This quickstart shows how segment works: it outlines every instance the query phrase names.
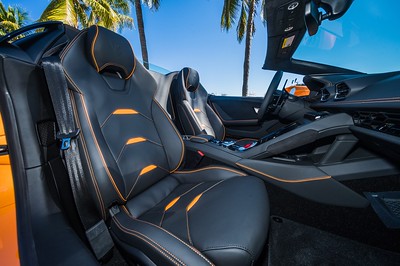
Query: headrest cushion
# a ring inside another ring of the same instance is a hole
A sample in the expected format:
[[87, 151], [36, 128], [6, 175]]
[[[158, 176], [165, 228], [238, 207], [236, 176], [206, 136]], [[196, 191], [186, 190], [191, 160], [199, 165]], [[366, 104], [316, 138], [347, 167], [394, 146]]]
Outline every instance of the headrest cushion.
[[114, 72], [119, 74], [123, 79], [128, 79], [133, 75], [136, 65], [136, 60], [131, 46], [127, 39], [120, 35], [114, 32], [99, 26], [95, 25], [89, 28], [88, 31], [86, 44], [88, 57], [94, 67], [96, 68], [97, 72]]
[[184, 67], [180, 72], [181, 77], [183, 78], [183, 82], [186, 89], [190, 92], [194, 92], [198, 89], [200, 81], [199, 80], [199, 75], [197, 71], [191, 68], [187, 67]]

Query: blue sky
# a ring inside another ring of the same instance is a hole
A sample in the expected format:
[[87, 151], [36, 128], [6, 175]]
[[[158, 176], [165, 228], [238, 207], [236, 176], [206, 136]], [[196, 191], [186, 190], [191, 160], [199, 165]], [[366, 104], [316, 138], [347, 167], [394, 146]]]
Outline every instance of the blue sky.
[[[150, 63], [171, 70], [179, 70], [187, 65], [199, 71], [201, 81], [209, 93], [235, 95], [241, 95], [244, 48], [244, 40], [240, 45], [237, 41], [235, 27], [228, 33], [220, 29], [220, 18], [223, 4], [223, 0], [161, 0], [161, 8], [156, 12], [143, 8]], [[400, 54], [399, 50], [400, 42], [400, 23], [397, 17], [397, 9], [389, 7], [397, 6], [397, 0], [355, 0], [347, 14], [339, 20], [331, 22], [324, 21], [317, 35], [311, 38], [307, 36], [294, 56], [303, 59], [342, 66], [368, 72], [378, 72], [399, 70]], [[256, 33], [254, 37], [251, 53], [251, 60], [249, 86], [249, 92], [256, 96], [263, 96], [268, 86], [274, 72], [262, 70], [266, 52], [267, 40], [267, 32], [259, 17], [256, 17]], [[17, 4], [28, 10], [32, 22], [38, 19], [50, 0], [4, 0], [4, 5]], [[138, 33], [136, 29], [131, 30], [123, 30], [122, 34], [131, 42], [137, 57], [141, 60], [141, 54]], [[329, 42], [333, 45], [332, 49], [327, 49]], [[289, 75], [289, 83], [294, 78]]]
[[[220, 17], [223, 4], [223, 0], [162, 0], [160, 8], [157, 12], [150, 11], [144, 7], [144, 18], [150, 63], [163, 67], [169, 70], [179, 70], [187, 65], [199, 71], [201, 82], [208, 91], [218, 94], [241, 95], [244, 49], [244, 40], [240, 45], [236, 38], [236, 27], [228, 33], [220, 29]], [[267, 38], [266, 30], [258, 16], [256, 20], [256, 32], [252, 45], [249, 87], [249, 91], [259, 96], [264, 94], [274, 72], [266, 71], [261, 69], [265, 58]], [[18, 4], [28, 11], [32, 20], [37, 20], [49, 2], [49, 0], [3, 0], [4, 5]], [[122, 34], [131, 42], [137, 57], [141, 59], [138, 31], [134, 30], [123, 30]]]

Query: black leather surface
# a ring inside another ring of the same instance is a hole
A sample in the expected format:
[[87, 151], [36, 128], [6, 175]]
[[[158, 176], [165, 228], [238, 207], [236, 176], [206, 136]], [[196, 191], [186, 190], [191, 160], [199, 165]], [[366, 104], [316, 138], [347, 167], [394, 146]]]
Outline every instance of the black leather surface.
[[[187, 172], [177, 171], [183, 159], [184, 153], [184, 145], [179, 133], [164, 110], [154, 97], [157, 87], [156, 80], [141, 64], [137, 64], [131, 77], [119, 77], [115, 72], [121, 71], [114, 68], [98, 72], [96, 65], [88, 57], [87, 42], [93, 39], [92, 35], [97, 33], [97, 43], [106, 38], [104, 42], [96, 48], [101, 56], [112, 62], [114, 54], [113, 50], [109, 53], [108, 42], [124, 43], [121, 36], [95, 26], [86, 31], [82, 31], [61, 55], [62, 61], [69, 84], [78, 126], [82, 129], [79, 141], [86, 173], [92, 184], [92, 193], [104, 218], [111, 221], [111, 229], [121, 248], [135, 259], [143, 262], [143, 255], [138, 256], [137, 249], [153, 262], [160, 265], [210, 265], [214, 264], [233, 265], [249, 265], [256, 260], [266, 240], [269, 215], [268, 199], [263, 182], [258, 178], [248, 176], [236, 170], [215, 167]], [[107, 210], [114, 205], [119, 205], [119, 213], [110, 218]], [[195, 85], [195, 80], [188, 79], [188, 84]], [[180, 197], [172, 206], [171, 201]]]
[[207, 104], [208, 93], [199, 82], [199, 75], [194, 69], [188, 68], [184, 68], [178, 74], [176, 82], [174, 82], [171, 89], [171, 93], [175, 107], [177, 117], [176, 121], [179, 125], [182, 134], [189, 135], [193, 135], [206, 134], [211, 135], [218, 139], [222, 140], [225, 136], [225, 129], [220, 119], [211, 108]]
[[108, 71], [113, 72], [118, 72], [125, 80], [131, 77], [135, 69], [136, 64], [136, 60], [134, 56], [133, 51], [129, 43], [126, 39], [122, 38], [117, 39], [113, 38], [114, 33], [107, 30], [101, 27], [93, 26], [88, 31], [88, 35], [86, 43], [87, 55], [92, 64], [98, 72]]

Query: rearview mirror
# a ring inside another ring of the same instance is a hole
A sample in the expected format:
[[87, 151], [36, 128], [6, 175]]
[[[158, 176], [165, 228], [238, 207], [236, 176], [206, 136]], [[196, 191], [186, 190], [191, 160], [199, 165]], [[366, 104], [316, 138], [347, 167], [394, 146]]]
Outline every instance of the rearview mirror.
[[[305, 10], [305, 21], [308, 32], [310, 36], [314, 35], [318, 32], [318, 28], [322, 21], [326, 19], [333, 20], [337, 19], [344, 15], [350, 7], [353, 1], [354, 0], [319, 0], [317, 5], [316, 0], [311, 0], [306, 3]], [[321, 8], [326, 12], [324, 14], [318, 10]]]

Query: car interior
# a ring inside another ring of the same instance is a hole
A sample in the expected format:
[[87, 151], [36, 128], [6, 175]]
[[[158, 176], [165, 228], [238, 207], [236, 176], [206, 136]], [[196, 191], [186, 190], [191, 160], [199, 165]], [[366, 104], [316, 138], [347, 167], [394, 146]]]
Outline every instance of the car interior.
[[[165, 74], [146, 69], [137, 59], [128, 41], [121, 35], [96, 25], [79, 30], [55, 21], [32, 24], [0, 38], [0, 108], [8, 147], [2, 153], [9, 153], [15, 190], [20, 265], [351, 265], [398, 265], [400, 260], [400, 89], [400, 72], [369, 74], [343, 68], [293, 59], [293, 55], [305, 34], [315, 35], [322, 20], [333, 20], [344, 15], [353, 2], [344, 0], [293, 1], [271, 0], [265, 8], [268, 15], [268, 45], [264, 68], [276, 71], [263, 97], [211, 96], [201, 82], [201, 74], [190, 66]], [[309, 93], [299, 96], [280, 86], [284, 72], [302, 74]]]

